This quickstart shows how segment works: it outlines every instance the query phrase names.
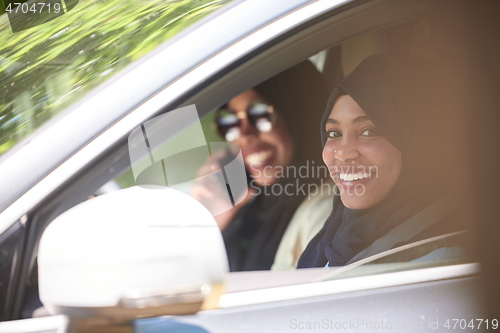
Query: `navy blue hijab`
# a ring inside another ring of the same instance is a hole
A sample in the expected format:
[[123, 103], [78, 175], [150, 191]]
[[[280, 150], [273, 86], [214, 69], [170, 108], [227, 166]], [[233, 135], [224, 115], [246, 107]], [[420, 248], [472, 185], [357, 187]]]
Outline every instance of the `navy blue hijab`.
[[[332, 92], [321, 123], [321, 129], [323, 144], [325, 143], [325, 124], [338, 97], [347, 94], [353, 98], [379, 130], [402, 154], [403, 159], [401, 173], [396, 183], [387, 196], [376, 205], [368, 209], [349, 209], [344, 206], [339, 195], [334, 197], [333, 210], [320, 231], [310, 242], [299, 260], [298, 268], [333, 266], [343, 266], [359, 252], [449, 191], [448, 184], [442, 174], [446, 171], [446, 154], [443, 149], [447, 143], [443, 139], [439, 124], [432, 121], [433, 115], [441, 109], [438, 102], [437, 90], [432, 87], [436, 73], [428, 63], [414, 59], [398, 61], [387, 55], [374, 55], [363, 60]], [[423, 232], [417, 238], [421, 239], [450, 231], [449, 216]]]

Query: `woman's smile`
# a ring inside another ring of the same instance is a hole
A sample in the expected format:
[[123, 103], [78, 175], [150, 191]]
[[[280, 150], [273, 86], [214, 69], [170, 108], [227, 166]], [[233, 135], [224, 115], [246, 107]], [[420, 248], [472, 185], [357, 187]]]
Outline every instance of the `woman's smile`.
[[343, 171], [333, 173], [332, 178], [336, 184], [339, 189], [339, 194], [342, 196], [357, 194], [355, 195], [364, 195], [366, 190], [367, 185], [373, 180], [372, 175], [375, 179], [376, 173], [368, 172], [369, 168], [361, 167], [362, 171], [358, 171], [355, 167], [346, 167], [344, 168], [338, 168]]
[[366, 179], [371, 177], [371, 174], [370, 174], [366, 172], [361, 172], [357, 173], [343, 173], [339, 174], [339, 178], [344, 181], [350, 182], [360, 180]]

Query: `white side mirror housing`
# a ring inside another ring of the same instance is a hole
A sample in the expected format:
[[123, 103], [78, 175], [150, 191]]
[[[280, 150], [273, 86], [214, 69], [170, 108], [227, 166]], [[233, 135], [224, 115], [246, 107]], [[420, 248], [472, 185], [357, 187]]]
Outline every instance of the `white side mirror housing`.
[[148, 189], [133, 187], [111, 193], [89, 200], [74, 207], [57, 217], [45, 230], [41, 239], [38, 258], [39, 272], [39, 289], [41, 301], [51, 314], [65, 314], [78, 317], [93, 316], [131, 318], [160, 315], [194, 313], [203, 308], [211, 308], [215, 306], [223, 289], [224, 278], [228, 270], [227, 258], [221, 233], [211, 213], [201, 204], [187, 195], [171, 188]]

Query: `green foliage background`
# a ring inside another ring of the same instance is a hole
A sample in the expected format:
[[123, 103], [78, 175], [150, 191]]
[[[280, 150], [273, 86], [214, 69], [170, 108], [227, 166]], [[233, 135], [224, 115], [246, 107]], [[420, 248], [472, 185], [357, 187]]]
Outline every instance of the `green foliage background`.
[[143, 56], [205, 15], [226, 4], [229, 0], [218, 1], [205, 0], [81, 0], [76, 7], [62, 16], [39, 26], [13, 34], [6, 14], [0, 16], [0, 155], [46, 121], [66, 108], [101, 83], [135, 60]]

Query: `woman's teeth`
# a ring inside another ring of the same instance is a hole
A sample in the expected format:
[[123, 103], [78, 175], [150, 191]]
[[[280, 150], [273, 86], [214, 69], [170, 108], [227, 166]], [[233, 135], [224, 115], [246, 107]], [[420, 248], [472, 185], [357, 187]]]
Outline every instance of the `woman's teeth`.
[[246, 156], [245, 158], [245, 162], [250, 165], [259, 165], [266, 161], [270, 156], [271, 158], [271, 151], [269, 150], [267, 151], [263, 151], [251, 154]]
[[363, 179], [368, 178], [372, 175], [371, 174], [366, 172], [358, 172], [360, 173], [351, 174], [353, 173], [346, 174], [348, 173], [340, 173], [339, 176], [340, 179], [346, 181], [350, 181], [359, 180]]

